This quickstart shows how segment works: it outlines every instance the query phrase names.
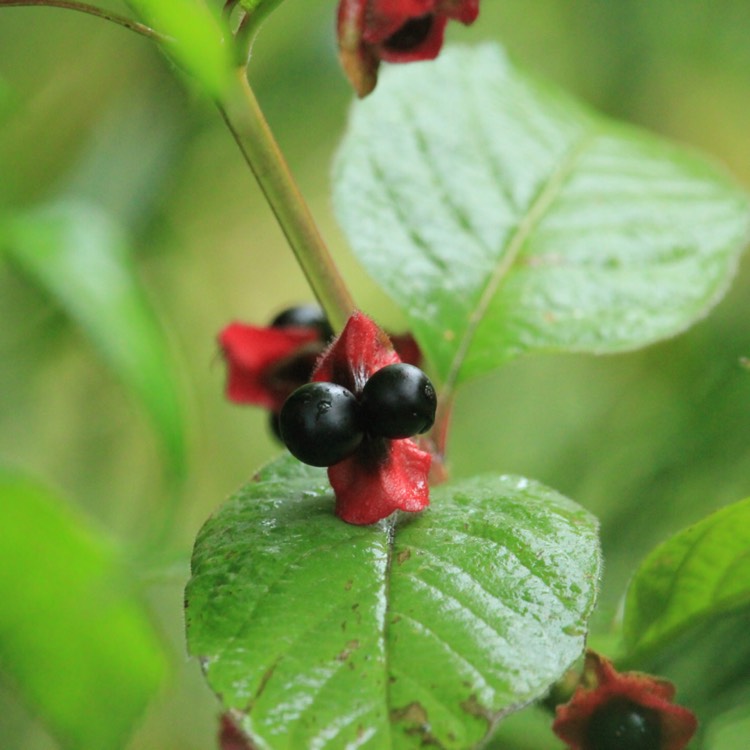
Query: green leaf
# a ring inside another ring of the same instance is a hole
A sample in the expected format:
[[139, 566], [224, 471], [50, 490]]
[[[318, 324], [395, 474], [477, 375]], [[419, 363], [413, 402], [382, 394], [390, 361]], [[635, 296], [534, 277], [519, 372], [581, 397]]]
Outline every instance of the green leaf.
[[619, 352], [676, 334], [705, 313], [724, 293], [750, 232], [748, 197], [720, 171], [697, 157], [635, 129], [612, 123], [516, 70], [495, 45], [474, 49], [447, 49], [435, 63], [386, 69], [373, 95], [354, 105], [349, 128], [334, 165], [334, 202], [341, 225], [360, 260], [405, 312], [425, 353], [449, 386], [488, 372], [521, 353], [540, 351]]
[[164, 677], [166, 664], [165, 654], [139, 602], [130, 590], [126, 575], [113, 547], [98, 536], [54, 495], [29, 481], [0, 472], [0, 547], [3, 553], [0, 580], [0, 670], [13, 681], [32, 709], [41, 717], [65, 749], [76, 750], [114, 750], [122, 747], [125, 739]]
[[643, 562], [633, 577], [626, 596], [623, 629], [625, 643], [629, 651], [656, 650], [665, 646], [688, 629], [708, 620], [741, 610], [750, 611], [750, 498], [721, 510], [677, 534], [656, 548]]
[[539, 696], [580, 654], [596, 592], [599, 564], [596, 522], [587, 512], [551, 490], [528, 480], [505, 476], [486, 476], [434, 488], [430, 509], [417, 516], [404, 516], [367, 527], [348, 526], [333, 515], [333, 498], [324, 470], [310, 468], [286, 456], [270, 465], [207, 522], [197, 539], [186, 597], [189, 652], [201, 659], [208, 682], [228, 709], [233, 709], [258, 748], [412, 748], [423, 743], [448, 748], [473, 748], [504, 715]]
[[13, 112], [15, 103], [15, 98], [12, 90], [5, 80], [0, 77], [0, 124], [4, 123], [7, 119], [9, 115]]
[[210, 97], [219, 96], [226, 87], [229, 73], [231, 69], [230, 47], [225, 43], [220, 25], [207, 5], [196, 0], [129, 0], [130, 5], [144, 22], [171, 40], [163, 44], [164, 51], [199, 82]]
[[186, 454], [184, 421], [175, 378], [175, 366], [170, 357], [168, 343], [135, 273], [124, 237], [107, 215], [88, 204], [69, 202], [55, 204], [23, 214], [16, 214], [0, 223], [0, 252], [5, 252], [29, 277], [50, 294], [91, 339], [103, 358], [144, 408], [156, 429], [170, 464], [176, 476], [184, 475]]
[[625, 601], [623, 632], [626, 649], [622, 660], [626, 667], [665, 675], [679, 686], [680, 699], [701, 717], [701, 734], [711, 729], [711, 720], [729, 710], [748, 704], [749, 697], [747, 676], [750, 672], [750, 641], [746, 638], [750, 599], [750, 498], [726, 507], [674, 536], [656, 548], [642, 563], [631, 582]]

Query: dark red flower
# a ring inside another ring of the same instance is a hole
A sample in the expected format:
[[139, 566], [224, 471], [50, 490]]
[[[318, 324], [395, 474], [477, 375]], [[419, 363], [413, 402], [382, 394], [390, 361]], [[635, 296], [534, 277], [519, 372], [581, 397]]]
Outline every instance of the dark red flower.
[[[315, 363], [326, 347], [327, 333], [324, 326], [316, 325], [297, 326], [277, 325], [262, 327], [233, 322], [221, 331], [218, 338], [219, 344], [227, 364], [226, 396], [230, 401], [263, 407], [278, 413], [289, 395], [296, 389], [310, 380]], [[421, 361], [421, 353], [416, 342], [410, 334], [393, 336], [393, 343], [402, 361], [418, 366]]]
[[[429, 504], [428, 476], [432, 455], [422, 450], [410, 438], [396, 440], [367, 436], [353, 455], [328, 468], [328, 476], [336, 498], [336, 514], [346, 522], [354, 524], [371, 524], [388, 516], [396, 510], [419, 511]], [[387, 336], [372, 320], [360, 313], [355, 313], [349, 320], [341, 335], [335, 340], [318, 363], [313, 374], [313, 381], [335, 383], [349, 389], [355, 396], [360, 397], [365, 384], [374, 373], [384, 367], [401, 361]]]
[[684, 750], [697, 728], [697, 719], [691, 711], [672, 702], [675, 694], [674, 685], [666, 680], [637, 672], [618, 673], [609, 661], [593, 651], [588, 651], [581, 680], [569, 702], [557, 707], [553, 730], [572, 750], [600, 750], [604, 748], [632, 748], [639, 747], [660, 750]]
[[343, 68], [359, 96], [365, 96], [375, 88], [380, 61], [399, 63], [434, 59], [442, 48], [445, 26], [450, 18], [470, 25], [477, 17], [479, 10], [479, 0], [340, 0], [337, 26], [340, 58]]

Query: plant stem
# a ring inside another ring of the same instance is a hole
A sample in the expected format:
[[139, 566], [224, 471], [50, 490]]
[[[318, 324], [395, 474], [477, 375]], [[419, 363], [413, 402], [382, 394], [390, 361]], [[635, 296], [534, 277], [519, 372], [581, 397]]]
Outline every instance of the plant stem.
[[0, 7], [20, 7], [24, 6], [35, 7], [52, 7], [81, 12], [112, 22], [146, 37], [164, 43], [174, 41], [169, 37], [145, 25], [126, 17], [92, 5], [72, 0], [0, 0]]
[[312, 289], [335, 330], [340, 330], [356, 307], [322, 239], [308, 208], [262, 113], [242, 67], [237, 68], [224, 94], [217, 104], [225, 121], [255, 176], [287, 239]]
[[247, 65], [251, 51], [252, 46], [261, 24], [283, 0], [266, 0], [258, 5], [244, 17], [239, 27], [235, 38], [237, 50], [239, 55], [238, 64], [242, 64]]
[[438, 406], [435, 422], [431, 432], [431, 436], [434, 442], [436, 449], [436, 453], [440, 460], [444, 462], [446, 454], [448, 437], [453, 407], [453, 392], [446, 391], [441, 396]]

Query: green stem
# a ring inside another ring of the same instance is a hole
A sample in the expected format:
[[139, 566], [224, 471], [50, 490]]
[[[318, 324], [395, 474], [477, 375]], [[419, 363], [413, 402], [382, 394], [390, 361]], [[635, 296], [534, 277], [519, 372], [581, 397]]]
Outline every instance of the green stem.
[[[444, 463], [447, 450], [447, 444], [453, 407], [453, 393], [445, 391], [441, 396], [438, 406], [435, 422], [430, 434], [435, 446], [435, 454], [440, 461]], [[445, 475], [447, 479], [447, 469], [444, 469]]]
[[124, 16], [84, 3], [71, 0], [0, 0], [0, 7], [19, 7], [23, 6], [36, 7], [52, 7], [85, 13], [108, 21], [112, 22], [146, 37], [163, 43], [167, 43], [174, 40], [149, 27]]
[[275, 215], [312, 289], [335, 330], [340, 330], [356, 307], [320, 235], [310, 212], [262, 113], [242, 66], [236, 70], [225, 93], [217, 103], [226, 123], [233, 135]]

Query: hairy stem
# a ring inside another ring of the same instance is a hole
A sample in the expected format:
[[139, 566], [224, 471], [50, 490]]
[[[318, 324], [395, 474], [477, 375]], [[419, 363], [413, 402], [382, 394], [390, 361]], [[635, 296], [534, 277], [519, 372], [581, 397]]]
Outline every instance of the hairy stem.
[[354, 303], [323, 241], [307, 206], [260, 109], [242, 66], [237, 69], [225, 93], [217, 104], [227, 124], [260, 186], [280, 225], [311, 287], [334, 329], [340, 330], [354, 309]]
[[0, 0], [0, 7], [19, 7], [23, 6], [34, 7], [52, 7], [85, 13], [114, 23], [148, 38], [164, 43], [173, 42], [171, 38], [147, 26], [129, 18], [95, 6], [72, 0]]

